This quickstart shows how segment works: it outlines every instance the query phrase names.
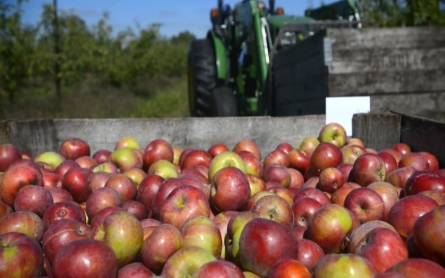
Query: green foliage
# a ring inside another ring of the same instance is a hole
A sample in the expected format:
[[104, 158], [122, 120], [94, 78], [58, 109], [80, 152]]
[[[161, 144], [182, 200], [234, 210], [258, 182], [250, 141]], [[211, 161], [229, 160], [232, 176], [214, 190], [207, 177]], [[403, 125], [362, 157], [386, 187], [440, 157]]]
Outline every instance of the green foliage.
[[365, 18], [372, 20], [377, 26], [389, 27], [396, 26], [445, 26], [445, 0], [366, 0], [358, 0]]
[[20, 93], [18, 97], [23, 97], [26, 91], [32, 91], [37, 92], [38, 87], [48, 91], [55, 77], [55, 62], [59, 62], [60, 68], [59, 77], [61, 78], [63, 90], [93, 80], [98, 85], [111, 86], [117, 88], [124, 88], [130, 91], [137, 89], [141, 94], [149, 95], [150, 85], [146, 86], [146, 90], [140, 87], [148, 80], [154, 81], [158, 79], [184, 77], [186, 73], [186, 62], [189, 43], [194, 39], [194, 35], [188, 32], [183, 32], [170, 38], [163, 37], [160, 32], [161, 24], [154, 24], [145, 28], [137, 27], [135, 31], [132, 27], [115, 35], [112, 27], [108, 22], [109, 15], [105, 12], [101, 18], [94, 26], [89, 26], [79, 17], [73, 13], [61, 11], [58, 15], [58, 33], [60, 54], [56, 56], [55, 49], [54, 7], [50, 4], [45, 4], [42, 8], [41, 19], [39, 23], [34, 26], [24, 26], [21, 20], [20, 1], [15, 5], [6, 4], [7, 0], [0, 0], [0, 94], [0, 100], [8, 95], [12, 101], [14, 94]]

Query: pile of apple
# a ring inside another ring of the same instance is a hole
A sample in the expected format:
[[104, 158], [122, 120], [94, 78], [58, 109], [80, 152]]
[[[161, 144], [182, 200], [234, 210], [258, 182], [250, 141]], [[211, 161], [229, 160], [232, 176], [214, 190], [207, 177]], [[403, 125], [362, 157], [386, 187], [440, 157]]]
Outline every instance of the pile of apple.
[[430, 277], [445, 277], [445, 169], [440, 169], [436, 158], [432, 153], [411, 151], [408, 145], [400, 143], [382, 150], [368, 149], [359, 138], [348, 138], [342, 125], [332, 123], [324, 126], [317, 137], [308, 137], [295, 146], [283, 141], [272, 152], [262, 155], [258, 145], [250, 139], [241, 140], [231, 148], [222, 142], [205, 149], [182, 149], [162, 139], [153, 140], [143, 149], [135, 138], [126, 137], [116, 142], [115, 150], [100, 150], [91, 155], [89, 143], [77, 137], [62, 142], [58, 151], [48, 151], [33, 157], [10, 144], [0, 145], [0, 277], [206, 277]]

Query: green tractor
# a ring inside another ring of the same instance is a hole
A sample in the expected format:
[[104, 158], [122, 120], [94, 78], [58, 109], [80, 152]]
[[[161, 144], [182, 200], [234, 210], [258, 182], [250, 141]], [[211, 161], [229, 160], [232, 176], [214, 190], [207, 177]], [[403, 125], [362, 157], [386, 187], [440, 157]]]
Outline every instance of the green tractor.
[[232, 8], [228, 5], [224, 5], [222, 0], [218, 0], [217, 8], [211, 10], [210, 16], [213, 27], [208, 32], [206, 38], [193, 41], [190, 46], [188, 61], [188, 90], [190, 114], [195, 117], [218, 117], [275, 115], [270, 105], [273, 101], [273, 75], [272, 70], [273, 58], [275, 54], [298, 43], [314, 33], [317, 29], [325, 27], [326, 21], [345, 20], [357, 20], [359, 13], [354, 1], [340, 1], [333, 5], [305, 11], [307, 16], [287, 16], [282, 8], [275, 8], [275, 1], [269, 0], [268, 7], [263, 1], [251, 0], [245, 0], [238, 3]]

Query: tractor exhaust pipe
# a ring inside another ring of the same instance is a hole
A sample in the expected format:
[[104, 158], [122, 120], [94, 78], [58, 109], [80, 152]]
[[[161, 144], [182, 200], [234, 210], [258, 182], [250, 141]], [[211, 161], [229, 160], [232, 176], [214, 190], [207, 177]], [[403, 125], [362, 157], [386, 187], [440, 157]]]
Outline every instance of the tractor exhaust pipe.
[[217, 7], [219, 12], [221, 13], [223, 10], [223, 0], [218, 0], [218, 2]]
[[275, 13], [275, 0], [269, 0], [269, 10], [270, 14], [274, 15]]

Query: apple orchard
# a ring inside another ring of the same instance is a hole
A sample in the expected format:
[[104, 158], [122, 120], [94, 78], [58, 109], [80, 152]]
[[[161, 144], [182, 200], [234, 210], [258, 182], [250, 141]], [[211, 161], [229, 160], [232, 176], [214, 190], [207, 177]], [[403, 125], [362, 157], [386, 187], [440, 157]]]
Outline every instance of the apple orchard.
[[124, 137], [117, 141], [113, 150], [101, 149], [92, 154], [88, 142], [80, 138], [72, 138], [62, 141], [58, 151], [48, 151], [32, 156], [11, 144], [0, 144], [0, 277], [246, 277], [430, 277], [445, 277], [445, 169], [440, 167], [437, 159], [433, 153], [411, 151], [410, 146], [400, 143], [378, 150], [368, 148], [360, 138], [349, 138], [341, 124], [331, 123], [326, 125], [313, 137], [307, 137], [296, 145], [283, 141], [270, 153], [263, 153], [255, 142], [247, 137], [231, 147], [222, 142], [203, 149], [183, 149], [163, 139], [156, 139], [142, 147], [134, 137]]

